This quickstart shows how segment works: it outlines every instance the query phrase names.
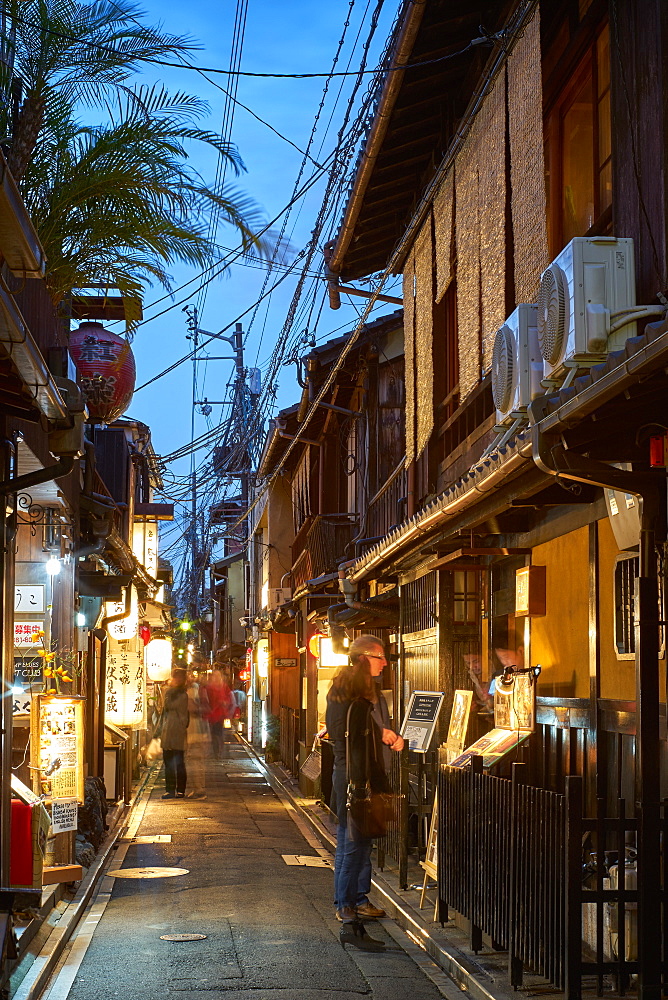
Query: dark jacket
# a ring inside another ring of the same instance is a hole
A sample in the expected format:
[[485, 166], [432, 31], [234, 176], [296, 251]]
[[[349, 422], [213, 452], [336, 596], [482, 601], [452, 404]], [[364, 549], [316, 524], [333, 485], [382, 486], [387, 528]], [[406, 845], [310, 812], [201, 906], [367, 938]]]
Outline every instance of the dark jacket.
[[[350, 702], [338, 702], [328, 699], [326, 715], [327, 732], [334, 745], [334, 761], [336, 770], [345, 774], [347, 769], [348, 781], [362, 788], [368, 781], [373, 791], [389, 791], [389, 786], [385, 772], [382, 750], [382, 731], [371, 715], [375, 706], [363, 697]], [[346, 751], [348, 755], [348, 764], [346, 764]]]
[[164, 696], [163, 718], [160, 737], [163, 750], [184, 750], [186, 742], [186, 733], [189, 721], [188, 700], [188, 695], [185, 687], [167, 687]]

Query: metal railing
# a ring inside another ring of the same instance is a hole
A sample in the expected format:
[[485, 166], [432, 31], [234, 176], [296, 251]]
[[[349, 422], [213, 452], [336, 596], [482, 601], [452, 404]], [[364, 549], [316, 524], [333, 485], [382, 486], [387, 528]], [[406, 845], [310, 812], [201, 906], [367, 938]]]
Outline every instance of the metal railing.
[[366, 534], [370, 537], [384, 536], [394, 527], [405, 519], [406, 513], [407, 484], [405, 464], [405, 460], [402, 460], [367, 505], [366, 524]]

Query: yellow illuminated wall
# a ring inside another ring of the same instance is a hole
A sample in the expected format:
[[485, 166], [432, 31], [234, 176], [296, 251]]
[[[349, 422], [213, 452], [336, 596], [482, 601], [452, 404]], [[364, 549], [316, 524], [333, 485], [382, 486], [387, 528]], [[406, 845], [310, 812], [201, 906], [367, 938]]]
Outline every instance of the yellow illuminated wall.
[[544, 696], [589, 698], [588, 627], [588, 528], [584, 527], [575, 531], [535, 547], [532, 556], [532, 563], [546, 566], [546, 617], [531, 618], [531, 663], [543, 666], [538, 685], [538, 694]]

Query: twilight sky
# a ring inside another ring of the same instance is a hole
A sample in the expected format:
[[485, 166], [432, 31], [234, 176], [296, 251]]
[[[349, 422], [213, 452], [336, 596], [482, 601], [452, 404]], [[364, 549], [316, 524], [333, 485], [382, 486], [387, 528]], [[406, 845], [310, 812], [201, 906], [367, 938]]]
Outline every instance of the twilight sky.
[[[265, 72], [328, 72], [347, 16], [352, 19], [337, 69], [346, 69], [358, 31], [362, 27], [350, 68], [356, 69], [376, 0], [336, 1], [325, 5], [308, 0], [249, 0], [241, 69]], [[237, 264], [228, 275], [210, 284], [204, 302], [192, 292], [197, 283], [175, 294], [176, 307], [157, 286], [147, 296], [146, 320], [170, 306], [169, 311], [139, 328], [134, 344], [139, 386], [190, 350], [182, 299], [190, 293], [189, 303], [201, 305], [199, 326], [216, 333], [255, 302], [265, 276], [264, 270]], [[302, 155], [237, 106], [232, 137], [248, 169], [235, 183], [262, 207], [267, 218], [272, 218], [289, 202]], [[186, 6], [167, 0], [144, 2], [148, 20], [174, 33], [189, 33], [202, 43], [202, 49], [189, 57], [198, 65], [225, 68], [229, 63], [236, 0], [195, 0]], [[303, 149], [307, 143], [325, 80], [240, 79], [237, 98]], [[165, 454], [190, 441], [192, 362], [188, 362], [135, 395], [128, 414], [151, 425], [156, 452]], [[260, 308], [249, 336], [245, 361], [248, 366], [265, 363], [284, 321], [297, 278], [290, 275]], [[201, 126], [220, 131], [224, 95], [194, 71], [156, 68], [145, 74], [146, 83], [161, 79], [170, 90], [180, 89], [203, 96], [211, 106], [211, 118]], [[341, 79], [333, 80], [312, 154], [319, 163], [333, 149], [351, 82], [347, 77], [337, 104]], [[296, 252], [308, 242], [322, 198], [322, 181], [297, 205], [286, 231]], [[221, 399], [233, 368], [230, 362], [217, 361], [198, 365], [198, 398]], [[319, 342], [352, 327], [357, 313], [348, 305], [334, 313], [325, 304], [316, 333]], [[369, 68], [376, 66], [398, 8], [398, 0], [386, 0], [370, 52]], [[283, 407], [297, 400], [300, 391], [295, 380], [295, 365], [281, 368], [278, 404]], [[215, 175], [215, 153], [193, 148], [193, 160], [208, 181]], [[195, 425], [196, 436], [219, 419], [221, 408], [215, 406], [208, 422], [198, 413]], [[196, 276], [192, 269], [173, 268], [175, 287]], [[221, 246], [236, 246], [232, 230], [222, 226], [217, 237]], [[175, 464], [173, 471], [184, 475], [190, 466], [188, 460]], [[382, 304], [373, 315], [391, 311], [394, 307]], [[211, 355], [229, 354], [223, 343]], [[309, 163], [303, 177], [307, 179], [315, 168]], [[213, 77], [228, 88], [228, 77]], [[332, 115], [328, 134], [324, 130]], [[305, 315], [300, 328], [307, 326]]]

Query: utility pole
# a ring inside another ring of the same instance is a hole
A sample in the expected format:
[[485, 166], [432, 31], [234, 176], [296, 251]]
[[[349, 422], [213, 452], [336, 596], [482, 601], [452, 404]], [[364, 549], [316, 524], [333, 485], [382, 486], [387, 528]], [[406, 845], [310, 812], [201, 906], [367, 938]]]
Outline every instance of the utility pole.
[[[200, 329], [198, 325], [198, 314], [196, 307], [187, 307], [189, 338], [193, 343], [192, 358], [193, 362], [191, 440], [195, 441], [195, 418], [196, 406], [201, 405], [204, 413], [211, 413], [211, 404], [232, 405], [224, 441], [241, 446], [246, 439], [260, 395], [260, 369], [246, 370], [244, 366], [244, 331], [241, 323], [237, 322], [233, 333], [229, 336]], [[199, 593], [204, 580], [198, 584], [202, 568], [201, 563], [204, 558], [204, 513], [201, 512], [201, 533], [199, 529], [198, 506], [198, 490], [195, 454], [194, 450], [191, 455], [191, 505], [189, 538], [191, 546], [191, 555], [187, 561], [191, 574], [188, 607], [188, 613], [196, 619], [198, 612]], [[236, 374], [231, 399], [210, 401], [197, 399], [197, 365], [201, 360], [214, 361], [234, 361]], [[224, 475], [240, 480], [240, 497], [243, 510], [247, 511], [250, 502], [251, 448], [247, 443], [241, 455], [237, 455], [236, 468], [225, 470]], [[232, 351], [231, 356], [199, 358], [198, 353], [201, 343], [206, 343], [209, 339], [222, 340], [230, 345]], [[248, 525], [245, 518], [242, 523], [242, 546], [248, 540]], [[247, 387], [247, 376], [251, 380]]]
[[[190, 528], [191, 556], [190, 560], [191, 576], [190, 586], [187, 592], [192, 593], [192, 598], [189, 603], [188, 614], [191, 618], [196, 618], [198, 613], [197, 602], [197, 595], [194, 590], [190, 591], [190, 587], [194, 588], [197, 570], [198, 548], [197, 515], [197, 486], [195, 450], [191, 454], [190, 476], [191, 480], [191, 511]], [[195, 439], [195, 404], [197, 392], [197, 353], [199, 345], [198, 315], [196, 307], [187, 308], [189, 334], [186, 338], [193, 341], [192, 409], [191, 414], [191, 440]]]

